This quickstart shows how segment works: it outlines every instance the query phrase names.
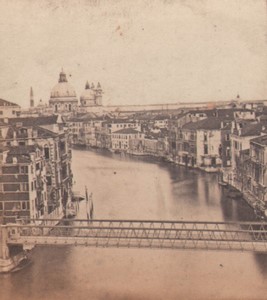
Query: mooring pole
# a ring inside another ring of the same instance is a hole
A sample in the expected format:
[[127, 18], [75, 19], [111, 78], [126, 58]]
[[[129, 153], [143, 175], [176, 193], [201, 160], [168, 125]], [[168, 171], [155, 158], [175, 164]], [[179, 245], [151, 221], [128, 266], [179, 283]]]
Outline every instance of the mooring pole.
[[0, 225], [0, 259], [4, 259], [5, 260], [10, 258], [8, 244], [7, 246], [8, 234], [7, 226], [5, 225]]

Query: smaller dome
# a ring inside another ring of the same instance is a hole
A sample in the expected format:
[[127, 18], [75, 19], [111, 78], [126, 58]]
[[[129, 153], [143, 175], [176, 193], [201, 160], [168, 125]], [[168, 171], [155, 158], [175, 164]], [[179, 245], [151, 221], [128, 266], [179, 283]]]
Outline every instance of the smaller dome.
[[95, 100], [96, 94], [94, 90], [90, 88], [90, 86], [88, 82], [87, 81], [85, 88], [85, 89], [82, 93], [80, 99], [83, 100]]

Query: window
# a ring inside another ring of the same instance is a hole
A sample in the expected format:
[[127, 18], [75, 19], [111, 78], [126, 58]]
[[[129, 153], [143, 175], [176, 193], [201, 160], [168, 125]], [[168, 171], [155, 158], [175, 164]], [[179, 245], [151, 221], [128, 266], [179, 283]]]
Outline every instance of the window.
[[229, 157], [230, 157], [230, 147], [227, 147], [226, 150], [226, 156]]
[[45, 158], [48, 159], [50, 158], [49, 148], [47, 147], [45, 147], [44, 150]]
[[13, 192], [20, 191], [20, 184], [4, 184], [3, 187], [4, 187], [4, 191], [9, 192]]
[[0, 111], [0, 115], [3, 115], [3, 111]]
[[0, 210], [3, 211], [3, 202], [0, 202]]
[[24, 174], [28, 174], [28, 166], [21, 166], [20, 169], [20, 173]]
[[52, 181], [51, 176], [47, 176], [46, 178], [47, 182], [47, 185], [51, 186], [52, 185]]
[[29, 191], [29, 187], [28, 183], [22, 183], [21, 186], [21, 190], [24, 191]]
[[22, 210], [26, 210], [27, 209], [26, 202], [22, 202]]
[[40, 164], [38, 162], [36, 165], [36, 170], [39, 170], [40, 168]]
[[225, 140], [228, 141], [230, 140], [230, 134], [226, 134], [225, 136]]
[[206, 143], [207, 139], [207, 132], [204, 132], [204, 140]]
[[208, 145], [204, 145], [204, 154], [208, 154]]
[[238, 142], [236, 141], [234, 141], [234, 147], [237, 151], [238, 149]]

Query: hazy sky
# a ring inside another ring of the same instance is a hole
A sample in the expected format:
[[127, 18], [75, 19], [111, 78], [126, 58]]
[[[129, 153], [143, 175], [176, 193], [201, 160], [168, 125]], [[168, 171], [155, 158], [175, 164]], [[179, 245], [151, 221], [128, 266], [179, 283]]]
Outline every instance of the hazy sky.
[[30, 85], [33, 87], [36, 102], [41, 98], [45, 101], [49, 100], [50, 90], [57, 82], [62, 66], [68, 75], [69, 81], [75, 88], [78, 97], [83, 90], [86, 80], [95, 82], [100, 81], [105, 92], [103, 100], [104, 104], [137, 104], [196, 101], [213, 101], [234, 99], [238, 92], [243, 99], [267, 99], [267, 12], [265, 0], [122, 0], [45, 1], [23, 0], [0, 0], [0, 97], [27, 106], [29, 102]]

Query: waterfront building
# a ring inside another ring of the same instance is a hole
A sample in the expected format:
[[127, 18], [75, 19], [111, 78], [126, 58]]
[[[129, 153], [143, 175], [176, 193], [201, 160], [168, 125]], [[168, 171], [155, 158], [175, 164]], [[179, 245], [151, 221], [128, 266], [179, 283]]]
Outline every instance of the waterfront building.
[[[35, 218], [44, 216], [52, 218], [63, 217], [66, 208], [71, 199], [72, 178], [71, 163], [71, 152], [69, 148], [68, 134], [65, 130], [63, 119], [59, 116], [48, 116], [50, 117], [28, 118], [23, 118], [9, 119], [8, 128], [0, 141], [2, 148], [7, 149], [8, 160], [4, 159], [7, 156], [2, 156], [3, 162], [8, 163], [18, 164], [22, 163], [27, 166], [27, 170], [31, 170], [32, 177], [29, 176], [29, 187], [34, 180], [36, 180], [36, 188], [40, 187], [41, 191], [37, 189], [37, 196], [36, 205], [37, 209], [31, 211], [31, 206], [29, 206], [30, 216]], [[18, 165], [12, 174], [15, 176], [21, 165]], [[35, 157], [32, 149], [37, 149]], [[0, 180], [4, 176], [0, 173]], [[30, 197], [36, 197], [31, 194]]]
[[15, 222], [17, 218], [28, 218], [35, 219], [44, 217], [48, 212], [46, 185], [46, 170], [44, 167], [44, 159], [41, 147], [36, 145], [29, 145], [27, 146], [12, 146], [1, 151], [0, 182], [0, 213], [2, 216], [4, 222]]
[[77, 117], [73, 117], [67, 120], [67, 121], [69, 129], [71, 143], [75, 145], [80, 144], [85, 144], [84, 135], [84, 122], [81, 118]]
[[253, 121], [239, 120], [235, 120], [232, 122], [231, 137], [231, 167], [230, 172], [226, 172], [225, 175], [227, 174], [227, 181], [233, 186], [239, 190], [242, 190], [243, 177], [244, 173], [243, 168], [243, 156], [242, 158], [243, 151], [250, 149], [250, 140], [257, 137], [261, 134], [263, 124]]
[[243, 191], [249, 193], [249, 197], [253, 197], [260, 205], [266, 208], [267, 206], [267, 174], [266, 170], [267, 160], [267, 134], [262, 135], [262, 136], [255, 138], [250, 141], [250, 153], [248, 161], [249, 167], [249, 172], [245, 173], [245, 181], [243, 181]]
[[[226, 146], [226, 144], [222, 142], [222, 130], [227, 130], [229, 123], [224, 119], [216, 117], [210, 117], [200, 121], [187, 123], [179, 130], [177, 138], [178, 142], [177, 148], [178, 152], [177, 162], [180, 164], [193, 167], [197, 167], [204, 170], [208, 172], [213, 172], [217, 171], [221, 168], [222, 164], [222, 154], [227, 152], [227, 149], [222, 148]], [[228, 151], [229, 154], [229, 148]]]
[[62, 70], [59, 75], [59, 79], [57, 84], [52, 88], [50, 97], [49, 102], [49, 106], [53, 108], [53, 112], [55, 113], [59, 113], [67, 115], [72, 113], [72, 112], [77, 110], [78, 106], [78, 99], [77, 99], [75, 90], [72, 86], [68, 81], [67, 78], [66, 73]]
[[129, 150], [130, 145], [130, 141], [133, 139], [142, 139], [144, 136], [144, 134], [137, 130], [132, 128], [126, 128], [119, 130], [112, 133], [111, 136], [111, 144], [112, 150], [125, 151]]
[[0, 119], [11, 118], [17, 117], [19, 116], [21, 111], [21, 107], [17, 104], [3, 99], [0, 99]]

